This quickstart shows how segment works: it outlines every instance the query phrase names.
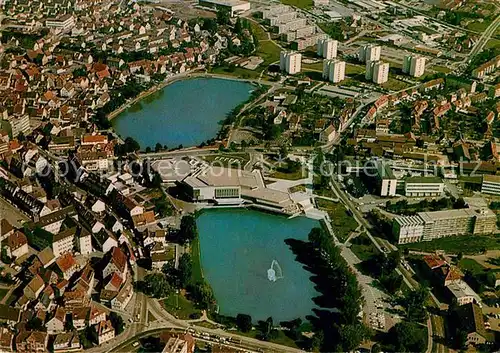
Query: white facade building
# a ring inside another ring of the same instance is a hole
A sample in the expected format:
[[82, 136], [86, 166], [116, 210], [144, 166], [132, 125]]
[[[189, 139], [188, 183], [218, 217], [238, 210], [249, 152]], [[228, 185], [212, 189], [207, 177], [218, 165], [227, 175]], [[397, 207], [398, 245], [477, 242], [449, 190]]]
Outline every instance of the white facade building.
[[483, 177], [481, 191], [483, 193], [495, 195], [500, 195], [500, 176], [492, 175], [484, 175]]
[[382, 84], [388, 81], [389, 73], [389, 64], [378, 61], [372, 62], [374, 61], [367, 61], [365, 78], [377, 84]]
[[345, 67], [346, 63], [343, 61], [335, 59], [336, 60], [325, 60], [323, 64], [323, 78], [327, 79], [331, 82], [336, 83], [341, 82], [345, 77]]
[[71, 228], [57, 234], [53, 236], [53, 241], [52, 246], [54, 257], [56, 258], [60, 257], [63, 253], [67, 252], [73, 249], [74, 241], [74, 235], [77, 228]]
[[414, 77], [419, 77], [423, 75], [425, 71], [425, 64], [426, 60], [425, 57], [420, 56], [408, 55], [404, 58], [402, 71]]
[[236, 0], [199, 0], [199, 4], [202, 6], [207, 7], [218, 9], [227, 9], [230, 13], [231, 17], [244, 12], [249, 11], [251, 7], [250, 2], [246, 1]]
[[322, 39], [318, 40], [317, 47], [317, 54], [322, 57], [329, 60], [337, 57], [337, 52], [338, 42], [339, 41], [328, 38], [326, 39]]
[[296, 52], [294, 52], [282, 51], [280, 55], [280, 70], [286, 72], [291, 75], [298, 73], [301, 71], [301, 54]]
[[405, 195], [409, 197], [435, 196], [441, 196], [444, 191], [444, 184], [442, 180], [438, 177], [410, 177], [405, 180]]
[[408, 217], [396, 217], [393, 226], [393, 230], [395, 234], [399, 234], [398, 244], [403, 244], [417, 242], [421, 241], [423, 236], [424, 228], [424, 224], [422, 219], [418, 216], [412, 216]]
[[358, 54], [359, 59], [361, 62], [376, 61], [380, 60], [381, 51], [381, 47], [380, 46], [372, 45], [366, 45], [362, 47], [360, 47]]

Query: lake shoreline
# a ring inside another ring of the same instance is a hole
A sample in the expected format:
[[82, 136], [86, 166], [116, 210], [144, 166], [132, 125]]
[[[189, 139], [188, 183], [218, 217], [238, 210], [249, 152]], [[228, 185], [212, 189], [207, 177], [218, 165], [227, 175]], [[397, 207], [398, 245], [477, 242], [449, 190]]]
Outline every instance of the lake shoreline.
[[111, 112], [107, 115], [107, 119], [111, 121], [132, 106], [140, 102], [145, 98], [157, 92], [174, 83], [181, 81], [185, 81], [193, 79], [202, 78], [207, 78], [221, 79], [233, 81], [246, 82], [251, 84], [255, 87], [257, 85], [256, 80], [248, 79], [241, 79], [236, 77], [228, 76], [230, 75], [213, 74], [205, 72], [201, 72], [196, 70], [191, 71], [184, 73], [175, 75], [169, 78], [145, 91], [141, 92], [138, 96]]

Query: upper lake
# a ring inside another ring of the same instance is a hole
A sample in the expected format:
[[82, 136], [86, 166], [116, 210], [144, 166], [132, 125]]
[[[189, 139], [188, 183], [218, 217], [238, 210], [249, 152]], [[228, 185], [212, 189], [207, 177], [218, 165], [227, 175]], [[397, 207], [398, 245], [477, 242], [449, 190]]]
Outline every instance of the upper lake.
[[220, 128], [219, 121], [225, 119], [227, 113], [250, 97], [251, 92], [254, 88], [251, 84], [239, 81], [211, 78], [194, 78], [175, 82], [154, 93], [135, 104], [111, 121], [117, 133], [123, 137], [132, 137], [140, 144], [142, 151], [149, 147], [154, 148], [157, 143], [173, 148], [183, 145], [185, 147], [197, 145], [216, 136]]
[[[253, 210], [242, 209], [205, 210], [197, 218], [200, 242], [202, 268], [204, 276], [213, 289], [221, 314], [235, 316], [239, 313], [251, 315], [254, 321], [266, 319], [271, 316], [275, 322], [294, 319], [298, 317], [305, 318], [315, 306], [312, 300], [318, 294], [309, 278], [311, 274], [304, 269], [302, 265], [295, 260], [295, 256], [284, 240], [288, 238], [306, 240], [311, 228], [320, 226], [318, 222], [304, 217], [289, 219], [284, 216], [274, 215]], [[268, 270], [275, 260], [276, 281], [269, 281]]]

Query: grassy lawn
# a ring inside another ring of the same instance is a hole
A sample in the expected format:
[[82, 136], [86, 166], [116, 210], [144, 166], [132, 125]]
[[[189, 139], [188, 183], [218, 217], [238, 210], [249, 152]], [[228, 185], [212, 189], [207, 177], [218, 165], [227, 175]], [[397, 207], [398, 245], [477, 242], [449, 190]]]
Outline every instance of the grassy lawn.
[[207, 162], [211, 163], [215, 166], [219, 166], [228, 167], [236, 169], [242, 169], [249, 160], [250, 159], [249, 154], [245, 153], [239, 154], [233, 154], [223, 153], [221, 154], [216, 154], [208, 155], [203, 157]]
[[366, 70], [366, 68], [365, 67], [361, 65], [357, 65], [348, 63], [346, 63], [345, 74], [348, 75], [357, 75], [365, 72]]
[[259, 67], [266, 66], [266, 67], [274, 62], [279, 61], [280, 57], [281, 48], [273, 42], [269, 40], [265, 41], [260, 41], [255, 55], [259, 56], [265, 61]]
[[220, 66], [221, 67], [212, 68], [211, 73], [221, 75], [236, 77], [244, 79], [252, 79], [259, 78], [261, 70], [260, 71], [258, 67], [256, 70], [250, 70], [243, 68], [239, 67], [235, 67], [235, 68], [230, 70], [228, 67]]
[[490, 236], [453, 236], [425, 242], [401, 245], [402, 248], [408, 248], [411, 250], [418, 250], [428, 252], [432, 252], [436, 250], [444, 250], [446, 253], [457, 254], [462, 251], [465, 254], [475, 254], [480, 253], [484, 250], [495, 250], [500, 249], [500, 237]]
[[176, 294], [174, 293], [164, 300], [163, 305], [166, 310], [180, 319], [190, 319], [190, 315], [193, 314], [199, 313], [200, 311], [194, 307], [193, 303], [180, 294]]
[[[297, 348], [299, 347], [294, 343], [296, 342], [287, 336], [286, 336], [284, 332], [278, 329], [278, 333], [276, 338], [270, 340], [269, 342], [270, 342], [283, 345], [290, 347]], [[253, 338], [257, 338], [259, 332], [256, 330], [252, 330], [248, 332], [234, 331], [230, 331], [239, 335]]]
[[327, 200], [320, 199], [316, 199], [316, 201], [318, 208], [327, 212], [329, 216], [331, 221], [331, 225], [335, 234], [340, 241], [343, 242], [347, 239], [351, 232], [355, 230], [358, 226], [357, 222], [352, 216], [348, 214], [346, 209], [343, 204]]
[[211, 329], [215, 329], [218, 328], [217, 326], [209, 322], [205, 321], [200, 321], [202, 322], [197, 322], [193, 325], [203, 327]]
[[292, 173], [288, 173], [281, 171], [274, 171], [271, 175], [270, 173], [269, 177], [280, 179], [291, 180], [297, 180], [305, 178], [307, 178], [307, 171], [304, 172], [306, 173], [302, 173], [302, 168], [298, 168], [300, 169]]
[[452, 71], [447, 67], [436, 65], [437, 66], [433, 66], [429, 69], [442, 73], [448, 73]]
[[485, 267], [484, 267], [476, 261], [472, 259], [464, 258], [459, 262], [459, 268], [463, 271], [467, 271], [471, 272], [474, 276], [480, 274], [481, 274], [485, 271]]
[[405, 82], [401, 81], [400, 81], [396, 79], [389, 77], [388, 81], [385, 83], [381, 85], [384, 89], [385, 89], [393, 91], [398, 91], [404, 89], [405, 89], [410, 86]]
[[371, 241], [366, 234], [367, 233], [362, 233], [351, 241], [352, 244], [350, 248], [353, 252], [361, 261], [365, 261], [372, 257], [373, 255], [377, 254], [377, 250]]
[[466, 28], [473, 31], [482, 32], [491, 24], [491, 21], [489, 20], [484, 20], [483, 22], [475, 21], [468, 24]]
[[253, 32], [259, 41], [264, 40], [268, 40], [269, 38], [267, 33], [264, 29], [263, 27], [262, 27], [257, 23], [253, 21], [249, 21], [250, 23], [251, 28]]
[[495, 39], [493, 38], [488, 41], [485, 47], [487, 49], [493, 48], [497, 48], [500, 47], [500, 41], [499, 39]]
[[306, 190], [306, 186], [303, 184], [299, 185], [297, 185], [290, 188], [287, 190], [291, 193], [300, 192], [298, 191], [305, 192]]
[[282, 3], [288, 5], [295, 6], [299, 8], [308, 8], [313, 6], [313, 0], [280, 0], [281, 2]]
[[192, 270], [192, 281], [193, 283], [202, 282], [204, 281], [203, 273], [201, 265], [201, 253], [200, 249], [199, 238], [197, 237], [191, 244], [191, 248]]
[[307, 63], [302, 64], [302, 68], [304, 69], [311, 70], [321, 71], [322, 73], [323, 67], [323, 62], [316, 62], [318, 63], [305, 64]]
[[5, 295], [6, 296], [9, 291], [9, 289], [5, 288], [0, 288], [0, 301], [4, 299]]

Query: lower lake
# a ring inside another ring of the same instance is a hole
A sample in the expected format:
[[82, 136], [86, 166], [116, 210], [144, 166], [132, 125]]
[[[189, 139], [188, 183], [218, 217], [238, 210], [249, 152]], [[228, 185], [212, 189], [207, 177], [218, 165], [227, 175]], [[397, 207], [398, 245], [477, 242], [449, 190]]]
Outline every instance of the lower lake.
[[148, 146], [154, 149], [156, 142], [174, 148], [181, 145], [185, 147], [196, 146], [209, 139], [215, 138], [220, 128], [219, 122], [225, 118], [227, 113], [250, 97], [251, 92], [254, 88], [251, 84], [239, 81], [211, 78], [194, 78], [175, 82], [154, 93], [135, 104], [111, 121], [117, 133], [123, 137], [132, 137], [138, 142], [144, 151]]
[[[220, 314], [234, 316], [240, 313], [252, 315], [253, 321], [264, 320], [271, 316], [275, 322], [293, 319], [311, 314], [314, 306], [312, 299], [317, 294], [309, 278], [310, 274], [295, 260], [295, 256], [283, 240], [290, 238], [306, 240], [311, 228], [319, 226], [319, 222], [303, 217], [288, 219], [286, 217], [245, 209], [204, 210], [197, 220], [199, 232], [203, 274], [211, 286], [220, 309]], [[271, 281], [268, 276], [268, 271], [272, 266], [276, 281]]]

